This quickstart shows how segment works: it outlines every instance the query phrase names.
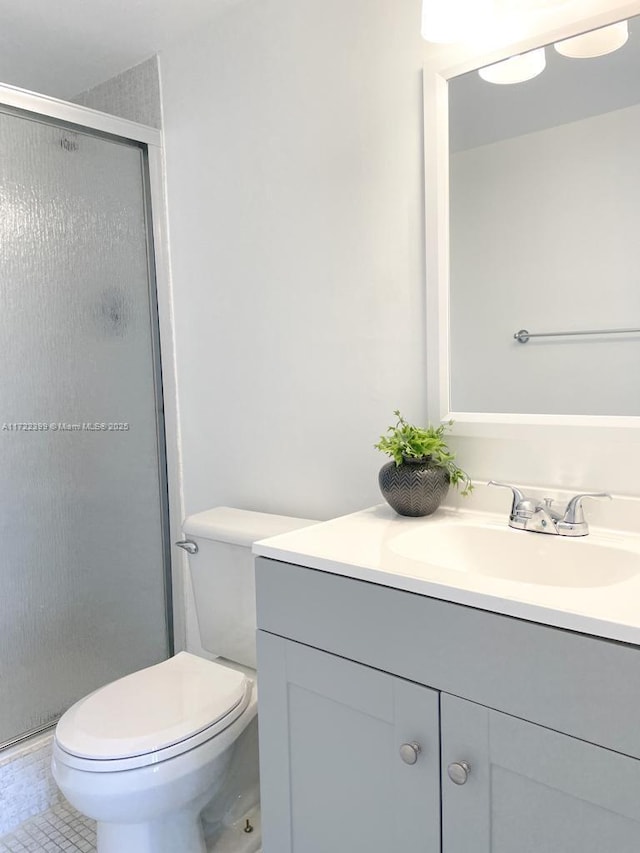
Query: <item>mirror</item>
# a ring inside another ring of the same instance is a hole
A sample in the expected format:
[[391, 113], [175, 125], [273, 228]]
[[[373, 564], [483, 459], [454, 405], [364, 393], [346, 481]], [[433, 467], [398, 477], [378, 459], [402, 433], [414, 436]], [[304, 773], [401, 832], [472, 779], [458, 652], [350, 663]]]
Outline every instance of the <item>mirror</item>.
[[492, 414], [550, 416], [636, 418], [640, 411], [640, 189], [640, 20], [629, 20], [629, 39], [623, 47], [603, 57], [578, 59], [562, 56], [550, 44], [546, 49], [546, 68], [538, 77], [518, 84], [498, 85], [487, 82], [474, 70], [448, 80], [449, 150], [449, 304], [440, 306], [440, 317], [450, 322], [440, 344], [440, 358], [448, 359], [448, 369], [440, 372], [440, 381], [449, 383], [439, 396], [449, 402], [439, 409], [489, 418]]

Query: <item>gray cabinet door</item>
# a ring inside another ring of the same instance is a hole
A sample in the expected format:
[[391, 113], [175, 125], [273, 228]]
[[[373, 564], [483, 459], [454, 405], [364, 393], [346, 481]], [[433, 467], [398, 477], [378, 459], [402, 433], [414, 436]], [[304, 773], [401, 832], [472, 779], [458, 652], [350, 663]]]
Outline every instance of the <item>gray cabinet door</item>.
[[[627, 853], [640, 852], [640, 761], [446, 694], [441, 694], [442, 734], [443, 853]], [[457, 786], [449, 778], [448, 765], [465, 761], [470, 767], [468, 782]]]
[[[261, 631], [258, 636], [260, 758], [264, 853], [440, 853], [440, 828], [439, 694], [425, 687]], [[398, 751], [403, 743], [418, 743], [421, 749], [414, 764], [404, 763]]]

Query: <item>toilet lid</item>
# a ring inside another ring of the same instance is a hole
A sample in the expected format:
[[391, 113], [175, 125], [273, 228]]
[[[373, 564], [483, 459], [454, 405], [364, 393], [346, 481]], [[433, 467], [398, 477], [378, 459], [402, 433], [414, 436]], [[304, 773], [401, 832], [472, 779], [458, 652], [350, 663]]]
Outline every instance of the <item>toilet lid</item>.
[[95, 759], [117, 759], [154, 752], [180, 742], [217, 723], [239, 706], [246, 694], [248, 681], [244, 673], [181, 651], [170, 659], [110, 683], [76, 703], [61, 717], [56, 729], [56, 739], [63, 750], [76, 756]]

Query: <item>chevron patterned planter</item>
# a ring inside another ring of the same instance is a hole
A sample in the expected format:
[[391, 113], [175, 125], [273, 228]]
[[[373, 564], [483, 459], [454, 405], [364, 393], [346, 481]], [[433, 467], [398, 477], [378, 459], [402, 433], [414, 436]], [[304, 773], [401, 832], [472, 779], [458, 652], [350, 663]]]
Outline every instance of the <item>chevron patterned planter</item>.
[[417, 517], [430, 515], [437, 509], [446, 495], [450, 485], [448, 472], [440, 467], [431, 467], [428, 462], [418, 460], [406, 461], [397, 467], [393, 461], [384, 465], [379, 472], [379, 484], [383, 497], [399, 515]]

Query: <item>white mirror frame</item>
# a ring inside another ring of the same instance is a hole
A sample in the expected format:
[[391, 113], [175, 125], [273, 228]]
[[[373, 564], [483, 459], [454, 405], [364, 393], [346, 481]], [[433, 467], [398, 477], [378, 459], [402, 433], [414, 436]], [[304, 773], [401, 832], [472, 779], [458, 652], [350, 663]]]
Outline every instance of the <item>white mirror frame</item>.
[[640, 14], [640, 0], [624, 3], [589, 0], [571, 4], [568, 9], [547, 17], [545, 27], [530, 31], [521, 39], [488, 52], [476, 51], [464, 47], [434, 48], [434, 59], [423, 68], [425, 177], [427, 356], [428, 407], [430, 420], [435, 423], [454, 419], [456, 434], [470, 436], [554, 439], [580, 426], [582, 435], [593, 431], [594, 438], [638, 441], [640, 437], [640, 417], [458, 412], [451, 410], [450, 380], [449, 255], [449, 160], [448, 81], [452, 78], [516, 54]]

